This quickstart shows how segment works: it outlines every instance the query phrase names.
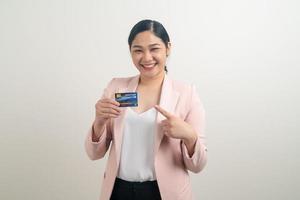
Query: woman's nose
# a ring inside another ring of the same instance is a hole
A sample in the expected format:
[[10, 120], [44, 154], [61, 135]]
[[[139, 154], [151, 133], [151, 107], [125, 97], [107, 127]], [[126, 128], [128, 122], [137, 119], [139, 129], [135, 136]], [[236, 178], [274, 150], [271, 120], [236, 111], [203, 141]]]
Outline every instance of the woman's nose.
[[144, 61], [151, 61], [152, 60], [152, 56], [150, 52], [149, 51], [145, 51], [143, 58]]

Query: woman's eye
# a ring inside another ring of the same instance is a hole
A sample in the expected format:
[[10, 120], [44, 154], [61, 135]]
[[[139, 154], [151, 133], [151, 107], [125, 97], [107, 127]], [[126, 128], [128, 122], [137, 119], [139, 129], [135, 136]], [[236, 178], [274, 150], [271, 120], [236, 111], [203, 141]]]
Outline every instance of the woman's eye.
[[155, 48], [151, 49], [151, 51], [156, 51], [160, 49], [158, 48]]
[[141, 53], [143, 51], [139, 50], [134, 50], [135, 53]]

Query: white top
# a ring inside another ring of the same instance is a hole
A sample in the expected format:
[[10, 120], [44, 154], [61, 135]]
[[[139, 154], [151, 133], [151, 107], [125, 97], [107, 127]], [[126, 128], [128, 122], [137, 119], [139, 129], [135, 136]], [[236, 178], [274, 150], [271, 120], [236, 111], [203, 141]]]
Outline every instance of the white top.
[[117, 177], [123, 179], [123, 180], [139, 182], [145, 181], [156, 180], [154, 169], [154, 139], [156, 131], [156, 115], [157, 111], [154, 107], [144, 112], [139, 114], [134, 111], [129, 107], [127, 110], [124, 121], [123, 140], [121, 151], [119, 170]]

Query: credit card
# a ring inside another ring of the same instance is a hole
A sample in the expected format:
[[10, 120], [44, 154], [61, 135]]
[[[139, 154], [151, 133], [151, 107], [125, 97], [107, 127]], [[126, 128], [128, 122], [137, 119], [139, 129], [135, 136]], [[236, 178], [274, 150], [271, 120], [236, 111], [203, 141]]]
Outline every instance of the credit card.
[[120, 103], [120, 106], [118, 107], [137, 107], [138, 105], [138, 99], [137, 92], [128, 92], [124, 93], [115, 93], [115, 100]]

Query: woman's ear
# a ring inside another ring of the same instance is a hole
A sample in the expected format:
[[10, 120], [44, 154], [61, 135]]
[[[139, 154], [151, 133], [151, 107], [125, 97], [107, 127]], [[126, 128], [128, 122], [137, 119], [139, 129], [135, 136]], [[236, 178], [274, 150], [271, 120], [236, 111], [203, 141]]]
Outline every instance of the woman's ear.
[[168, 42], [166, 56], [168, 57], [170, 55], [171, 49], [171, 44], [172, 43]]

